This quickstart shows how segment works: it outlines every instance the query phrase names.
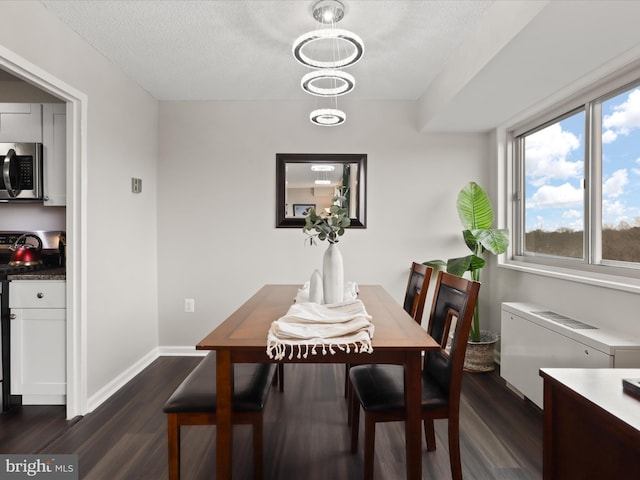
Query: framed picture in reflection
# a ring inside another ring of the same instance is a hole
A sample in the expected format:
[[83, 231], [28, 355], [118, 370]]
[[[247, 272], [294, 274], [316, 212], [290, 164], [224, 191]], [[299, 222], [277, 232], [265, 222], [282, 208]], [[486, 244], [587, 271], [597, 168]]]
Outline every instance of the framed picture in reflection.
[[305, 217], [309, 215], [311, 209], [316, 207], [316, 205], [314, 204], [293, 204], [293, 213], [295, 217]]

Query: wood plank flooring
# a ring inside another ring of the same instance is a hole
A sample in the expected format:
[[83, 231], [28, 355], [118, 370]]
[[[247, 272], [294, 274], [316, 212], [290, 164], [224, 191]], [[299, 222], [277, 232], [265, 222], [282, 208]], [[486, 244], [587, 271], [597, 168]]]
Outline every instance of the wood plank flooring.
[[[65, 421], [63, 407], [26, 407], [0, 416], [0, 453], [78, 453], [80, 479], [163, 480], [168, 478], [166, 459], [166, 420], [162, 410], [163, 403], [199, 361], [199, 357], [161, 357], [97, 409], [83, 418], [69, 422]], [[343, 396], [344, 369], [342, 365], [319, 364], [315, 365], [285, 365], [286, 386], [284, 394], [273, 388], [265, 412], [264, 454], [265, 458], [265, 480], [305, 479], [310, 480], [348, 480], [361, 478], [362, 442], [357, 456], [349, 454], [349, 432], [346, 422], [346, 402]], [[497, 371], [489, 374], [465, 374], [461, 410], [461, 448], [463, 475], [466, 480], [536, 480], [542, 478], [542, 413], [533, 404], [522, 400], [506, 388]], [[182, 444], [182, 480], [215, 479], [215, 427], [183, 427]], [[376, 436], [375, 478], [389, 480], [405, 478], [404, 431], [402, 423], [387, 423], [378, 425]], [[428, 453], [423, 449], [423, 479], [451, 479], [448, 458], [446, 420], [436, 421], [437, 451]], [[252, 479], [250, 427], [236, 425], [234, 432], [234, 479]]]

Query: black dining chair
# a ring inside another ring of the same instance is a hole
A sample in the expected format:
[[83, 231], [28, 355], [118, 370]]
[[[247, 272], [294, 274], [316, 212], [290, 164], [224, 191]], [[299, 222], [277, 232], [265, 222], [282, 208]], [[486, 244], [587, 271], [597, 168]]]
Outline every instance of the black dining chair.
[[[428, 290], [433, 271], [433, 268], [416, 262], [412, 262], [409, 275], [403, 303], [403, 308], [418, 324], [422, 324], [423, 313]], [[345, 397], [349, 400], [350, 396], [349, 375], [351, 364], [345, 364]], [[348, 418], [348, 424], [351, 424], [351, 416], [349, 411]]]
[[[440, 271], [437, 280], [427, 332], [441, 345], [439, 350], [427, 351], [424, 357], [422, 373], [422, 415], [428, 452], [436, 449], [434, 426], [434, 420], [448, 418], [449, 455], [453, 480], [462, 480], [462, 475], [459, 442], [459, 407], [464, 360], [468, 338], [480, 287], [479, 283]], [[351, 452], [357, 454], [359, 426], [359, 406], [363, 408], [365, 421], [364, 434], [365, 438], [363, 478], [367, 480], [373, 479], [375, 434], [375, 424], [379, 422], [403, 421], [406, 417], [404, 379], [404, 367], [396, 365], [361, 365], [350, 368], [349, 376], [352, 392], [349, 406], [351, 419]]]

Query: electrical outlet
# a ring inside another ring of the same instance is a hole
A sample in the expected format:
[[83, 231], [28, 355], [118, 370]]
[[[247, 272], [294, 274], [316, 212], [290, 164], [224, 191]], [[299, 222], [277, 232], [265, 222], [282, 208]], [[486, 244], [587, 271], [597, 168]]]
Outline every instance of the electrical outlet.
[[195, 310], [195, 300], [193, 299], [185, 299], [184, 302], [184, 311], [188, 313], [193, 313]]

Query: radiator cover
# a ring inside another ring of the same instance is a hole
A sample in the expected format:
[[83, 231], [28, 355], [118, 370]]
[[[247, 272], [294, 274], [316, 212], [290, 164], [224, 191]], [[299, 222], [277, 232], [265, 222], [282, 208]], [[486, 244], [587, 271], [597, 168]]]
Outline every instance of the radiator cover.
[[510, 387], [533, 402], [539, 407], [543, 409], [543, 382], [539, 374], [540, 368], [640, 368], [640, 338], [629, 338], [618, 332], [609, 331], [569, 317], [543, 306], [524, 303], [503, 303], [501, 317], [501, 375]]

